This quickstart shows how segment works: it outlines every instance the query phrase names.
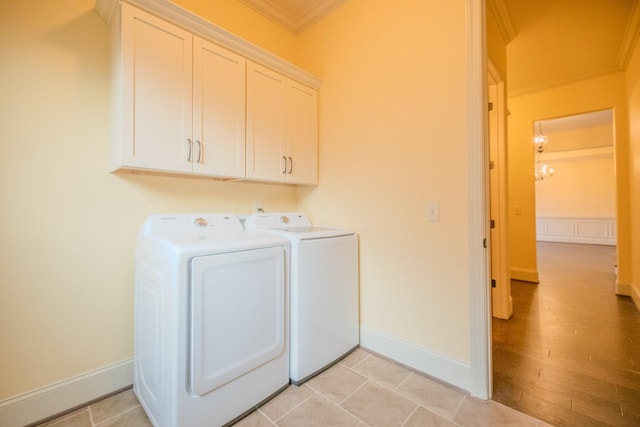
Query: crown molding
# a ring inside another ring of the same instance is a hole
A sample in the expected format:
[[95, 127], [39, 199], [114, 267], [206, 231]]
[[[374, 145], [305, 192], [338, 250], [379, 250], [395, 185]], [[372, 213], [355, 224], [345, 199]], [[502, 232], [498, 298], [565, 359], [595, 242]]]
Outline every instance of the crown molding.
[[499, 29], [506, 44], [510, 43], [517, 35], [517, 31], [511, 19], [506, 6], [503, 0], [488, 0], [488, 4], [489, 8], [496, 19]]
[[584, 74], [574, 77], [556, 81], [536, 84], [508, 90], [508, 97], [514, 97], [550, 89], [579, 82], [590, 79], [604, 76], [621, 72], [624, 70], [615, 65], [614, 67]]
[[168, 0], [97, 0], [95, 9], [106, 23], [110, 24], [119, 5], [124, 2], [144, 10], [185, 29], [194, 34], [217, 43], [249, 59], [275, 71], [282, 73], [297, 81], [318, 90], [321, 85], [321, 80], [317, 77], [295, 65], [244, 39], [183, 8]]
[[268, 19], [295, 35], [299, 35], [314, 24], [318, 22], [338, 8], [348, 0], [317, 0], [307, 9], [298, 16], [294, 16], [270, 0], [238, 0], [243, 4], [259, 13]]
[[635, 0], [633, 5], [631, 14], [626, 28], [624, 37], [618, 54], [617, 63], [618, 67], [624, 70], [628, 65], [639, 37], [640, 37], [640, 0]]

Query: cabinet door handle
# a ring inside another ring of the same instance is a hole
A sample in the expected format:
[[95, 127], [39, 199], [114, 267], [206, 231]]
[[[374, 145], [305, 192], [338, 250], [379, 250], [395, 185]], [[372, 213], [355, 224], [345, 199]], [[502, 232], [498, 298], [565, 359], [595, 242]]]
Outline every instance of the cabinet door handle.
[[286, 174], [287, 168], [287, 158], [284, 156], [282, 156], [282, 158], [284, 161], [284, 167], [282, 171], [283, 174]]
[[290, 164], [288, 174], [292, 174], [293, 165], [293, 161], [292, 157], [288, 157]]
[[201, 163], [202, 155], [202, 145], [200, 141], [198, 140], [196, 141], [198, 152], [198, 157], [196, 161], [197, 163]]
[[191, 139], [189, 138], [187, 138], [187, 140], [189, 147], [187, 160], [188, 162], [192, 162], [192, 154], [193, 144]]

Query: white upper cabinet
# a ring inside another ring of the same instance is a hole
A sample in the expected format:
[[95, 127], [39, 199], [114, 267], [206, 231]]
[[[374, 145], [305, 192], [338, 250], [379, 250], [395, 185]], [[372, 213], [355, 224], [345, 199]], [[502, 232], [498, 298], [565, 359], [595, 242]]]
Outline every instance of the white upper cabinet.
[[111, 170], [127, 169], [199, 175], [234, 179], [245, 179], [306, 184], [317, 184], [317, 90], [321, 82], [306, 72], [214, 25], [166, 0], [96, 0], [96, 10], [110, 26], [111, 50], [111, 137]]
[[192, 35], [185, 31], [151, 15], [122, 4], [121, 31], [119, 39], [119, 49], [115, 53], [116, 69], [112, 77], [116, 79], [116, 93], [111, 95], [119, 105], [115, 105], [112, 113], [116, 115], [116, 123], [112, 123], [112, 169], [129, 168], [180, 172], [191, 171], [193, 165], [186, 159], [193, 146], [188, 142], [191, 138], [192, 106]]
[[317, 170], [318, 160], [318, 92], [314, 90], [289, 79], [287, 94], [288, 115], [287, 126], [288, 144], [286, 149], [290, 163], [287, 172], [290, 181], [300, 184], [318, 184], [318, 174]]
[[194, 89], [193, 128], [195, 151], [193, 162], [193, 173], [239, 178], [245, 177], [245, 88], [246, 62], [245, 58], [202, 39], [194, 37], [193, 84]]
[[247, 67], [247, 178], [259, 180], [303, 184], [317, 184], [317, 91], [294, 81], [281, 74], [249, 61]]

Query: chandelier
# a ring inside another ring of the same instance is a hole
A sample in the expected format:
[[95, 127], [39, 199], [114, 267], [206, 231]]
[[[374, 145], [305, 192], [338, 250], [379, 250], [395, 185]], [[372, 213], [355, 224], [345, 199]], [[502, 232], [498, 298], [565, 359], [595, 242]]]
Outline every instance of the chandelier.
[[548, 142], [548, 137], [543, 134], [541, 126], [541, 122], [539, 122], [539, 130], [538, 134], [534, 138], [534, 147], [536, 152], [535, 157], [534, 173], [535, 181], [541, 181], [550, 179], [553, 175], [554, 169], [550, 167], [542, 161], [542, 154]]

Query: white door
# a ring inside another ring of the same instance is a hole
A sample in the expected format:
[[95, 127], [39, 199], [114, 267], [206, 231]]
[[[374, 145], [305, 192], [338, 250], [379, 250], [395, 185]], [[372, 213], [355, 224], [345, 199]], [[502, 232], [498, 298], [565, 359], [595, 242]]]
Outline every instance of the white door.
[[194, 116], [194, 141], [193, 172], [199, 174], [239, 178], [245, 176], [245, 58], [217, 45], [195, 37], [194, 42], [193, 70]]
[[190, 146], [192, 119], [192, 34], [155, 17], [123, 3], [122, 8], [122, 25], [123, 109], [121, 118], [123, 126], [122, 161], [126, 166], [145, 169], [169, 171], [191, 171], [192, 166], [188, 159]]
[[203, 395], [225, 384], [274, 359], [286, 351], [287, 331], [287, 306], [285, 263], [285, 251], [282, 246], [198, 257], [192, 259], [191, 288], [190, 366], [189, 371], [192, 392]]

